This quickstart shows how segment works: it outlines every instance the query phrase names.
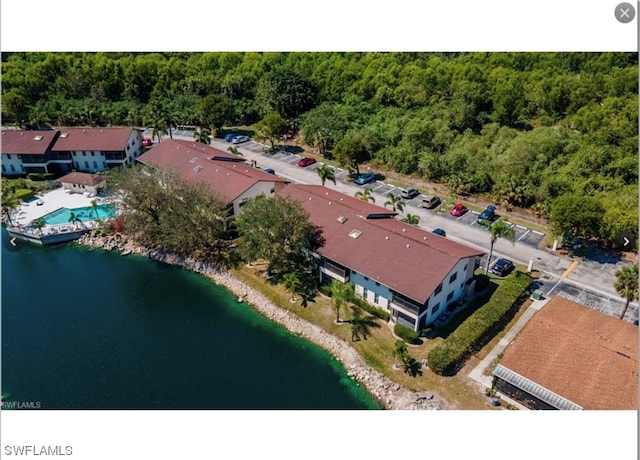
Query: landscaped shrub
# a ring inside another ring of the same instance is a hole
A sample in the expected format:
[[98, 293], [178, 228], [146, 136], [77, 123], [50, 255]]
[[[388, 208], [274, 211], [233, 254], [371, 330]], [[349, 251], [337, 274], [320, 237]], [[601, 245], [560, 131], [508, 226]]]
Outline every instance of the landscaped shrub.
[[390, 320], [390, 316], [389, 312], [377, 307], [373, 306], [360, 297], [357, 297], [351, 302], [371, 314], [383, 320], [388, 322]]
[[44, 177], [45, 176], [41, 173], [28, 173], [27, 176], [28, 179], [34, 181], [41, 181], [45, 180]]
[[53, 173], [46, 173], [42, 175], [44, 181], [45, 180], [53, 180], [54, 178], [55, 177]]
[[488, 285], [490, 281], [490, 277], [485, 274], [478, 274], [476, 275], [475, 276], [475, 292], [479, 292], [485, 289]]
[[394, 327], [394, 333], [403, 340], [408, 343], [413, 343], [418, 337], [418, 333], [409, 328], [405, 326], [397, 323]]
[[26, 189], [19, 189], [15, 191], [14, 195], [16, 199], [20, 200], [27, 201], [32, 198], [35, 194], [36, 193], [32, 190]]
[[330, 297], [332, 296], [331, 287], [330, 285], [323, 284], [319, 286], [318, 290], [323, 294], [328, 297]]
[[532, 281], [530, 276], [522, 272], [516, 271], [513, 275], [504, 280], [494, 293], [488, 303], [477, 310], [441, 343], [429, 352], [427, 358], [429, 366], [434, 372], [441, 374], [464, 359], [491, 331], [505, 316], [513, 306], [522, 298], [525, 291]]

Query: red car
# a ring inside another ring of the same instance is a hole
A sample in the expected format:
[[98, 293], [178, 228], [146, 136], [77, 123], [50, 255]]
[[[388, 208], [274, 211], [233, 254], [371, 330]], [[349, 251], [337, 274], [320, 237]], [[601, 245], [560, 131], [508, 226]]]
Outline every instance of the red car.
[[148, 147], [152, 146], [153, 143], [151, 139], [149, 139], [145, 138], [144, 140], [143, 138], [142, 145], [144, 147]]
[[304, 157], [297, 162], [298, 167], [306, 167], [315, 163], [316, 163], [316, 159], [312, 158]]
[[450, 212], [451, 215], [457, 217], [462, 215], [468, 211], [467, 207], [464, 205], [460, 203], [454, 205]]

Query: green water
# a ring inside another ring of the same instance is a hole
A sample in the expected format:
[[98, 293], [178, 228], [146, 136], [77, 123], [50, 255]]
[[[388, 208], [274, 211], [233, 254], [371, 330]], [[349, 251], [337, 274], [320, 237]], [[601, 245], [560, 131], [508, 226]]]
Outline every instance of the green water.
[[135, 256], [123, 257], [113, 254], [71, 247], [38, 247], [26, 245], [18, 251], [2, 251], [2, 393], [5, 401], [38, 402], [42, 408], [115, 408], [300, 409], [362, 409], [379, 407], [369, 394], [347, 377], [343, 366], [322, 349], [289, 333], [283, 328], [270, 322], [202, 276]]

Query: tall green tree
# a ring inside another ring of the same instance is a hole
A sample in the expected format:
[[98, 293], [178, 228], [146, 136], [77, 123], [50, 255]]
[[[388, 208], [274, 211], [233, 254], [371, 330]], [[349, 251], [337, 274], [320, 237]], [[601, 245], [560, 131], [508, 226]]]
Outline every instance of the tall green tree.
[[283, 283], [285, 290], [291, 294], [290, 302], [296, 301], [295, 295], [300, 291], [302, 287], [302, 283], [297, 273], [294, 271], [284, 275], [283, 279]]
[[594, 197], [577, 195], [577, 194], [559, 196], [552, 204], [550, 218], [554, 231], [559, 235], [563, 235], [567, 233], [585, 238], [598, 237], [602, 228], [603, 210], [602, 205], [598, 199]]
[[620, 315], [620, 319], [623, 319], [631, 301], [638, 299], [639, 289], [639, 278], [638, 264], [624, 266], [615, 273], [616, 279], [614, 286], [616, 290], [621, 297], [625, 298], [625, 305]]
[[359, 175], [360, 173], [359, 166], [371, 158], [371, 144], [363, 134], [352, 134], [340, 140], [336, 145], [334, 150], [334, 154], [340, 165], [351, 168]]
[[211, 128], [216, 136], [217, 136], [222, 127], [231, 119], [233, 107], [232, 101], [226, 96], [218, 94], [209, 94], [200, 100], [197, 112], [200, 126]]
[[485, 268], [485, 274], [488, 273], [490, 263], [495, 242], [500, 238], [505, 239], [513, 244], [515, 243], [515, 230], [501, 218], [500, 218], [493, 222], [486, 220], [480, 221], [480, 224], [488, 228], [490, 235], [490, 250]]
[[333, 146], [335, 142], [340, 140], [346, 132], [348, 127], [348, 123], [334, 103], [323, 103], [304, 114], [303, 121], [301, 127], [305, 143], [318, 148], [319, 154], [326, 157], [329, 151]]
[[254, 260], [261, 259], [267, 261], [267, 275], [270, 276], [274, 271], [285, 273], [304, 266], [309, 266], [311, 253], [319, 248], [322, 242], [318, 229], [310, 223], [308, 215], [299, 203], [292, 198], [277, 196], [268, 199], [263, 194], [248, 200], [244, 206], [242, 212], [235, 220], [235, 225], [240, 236], [240, 251], [247, 260]]
[[375, 204], [375, 199], [372, 195], [373, 189], [369, 187], [365, 187], [363, 190], [357, 191], [354, 195], [355, 197], [367, 202], [370, 201]]
[[42, 229], [46, 226], [46, 222], [44, 218], [40, 217], [32, 221], [33, 226], [37, 229], [40, 235], [44, 234], [43, 233]]
[[355, 295], [353, 283], [349, 282], [344, 283], [337, 280], [333, 279], [331, 283], [331, 303], [336, 313], [336, 323], [340, 323], [340, 313], [341, 309], [354, 299]]
[[96, 219], [99, 219], [99, 207], [98, 203], [96, 199], [92, 199], [90, 203], [92, 208], [96, 215]]
[[324, 164], [319, 167], [315, 169], [321, 181], [322, 186], [324, 186], [326, 181], [329, 180], [336, 184], [335, 169], [327, 164]]
[[75, 226], [77, 229], [78, 226], [82, 221], [78, 214], [74, 213], [76, 212], [71, 211], [69, 215], [68, 222], [74, 224], [74, 228]]
[[389, 205], [394, 213], [398, 211], [403, 212], [404, 208], [404, 204], [402, 201], [401, 197], [390, 192], [386, 195], [388, 199], [384, 204], [385, 208]]
[[288, 132], [289, 127], [285, 119], [277, 112], [269, 112], [256, 126], [257, 136], [260, 138], [269, 140], [272, 150], [275, 150], [275, 141]]
[[12, 215], [13, 211], [17, 208], [19, 204], [19, 200], [15, 196], [12, 191], [7, 188], [3, 186], [2, 195], [2, 210], [7, 219], [9, 225], [13, 225], [12, 219]]
[[256, 100], [262, 114], [267, 114], [274, 111], [279, 113], [288, 120], [294, 120], [301, 114], [313, 107], [315, 100], [317, 91], [313, 83], [295, 70], [291, 68], [280, 67], [264, 74], [258, 83], [256, 90]]

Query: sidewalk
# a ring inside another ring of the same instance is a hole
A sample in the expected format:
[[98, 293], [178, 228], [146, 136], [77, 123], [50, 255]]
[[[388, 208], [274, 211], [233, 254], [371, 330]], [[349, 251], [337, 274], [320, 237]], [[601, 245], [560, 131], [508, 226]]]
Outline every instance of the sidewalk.
[[491, 388], [493, 378], [490, 376], [483, 375], [484, 370], [488, 367], [516, 336], [533, 315], [545, 305], [550, 300], [546, 298], [542, 300], [534, 300], [524, 313], [513, 326], [499, 342], [481, 362], [469, 373], [469, 377], [487, 388]]

